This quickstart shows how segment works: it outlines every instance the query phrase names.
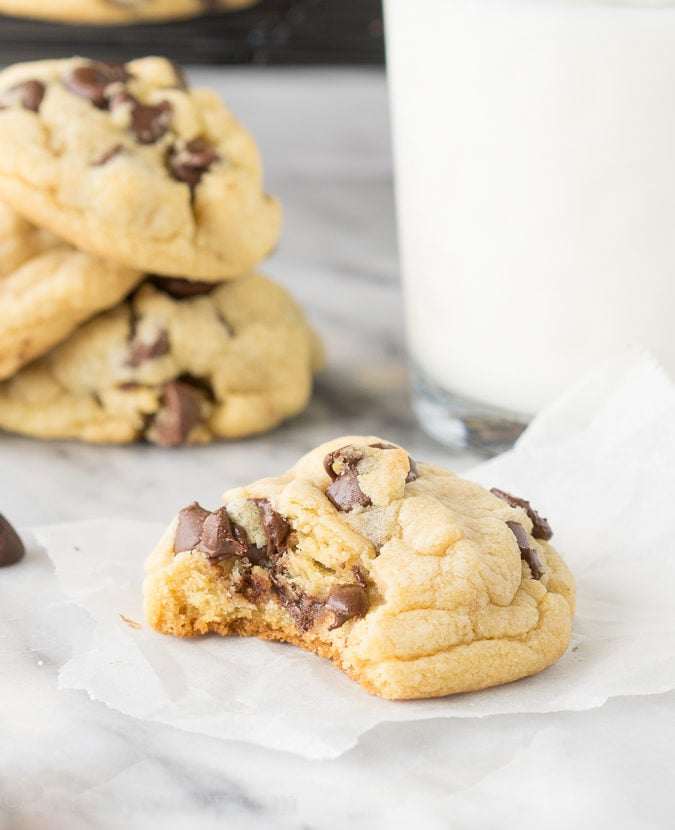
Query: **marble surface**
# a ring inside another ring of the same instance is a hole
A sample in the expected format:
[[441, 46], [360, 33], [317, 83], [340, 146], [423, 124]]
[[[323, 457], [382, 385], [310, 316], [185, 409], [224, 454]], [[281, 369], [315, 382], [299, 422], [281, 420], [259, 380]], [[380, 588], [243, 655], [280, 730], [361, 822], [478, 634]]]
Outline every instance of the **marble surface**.
[[[446, 827], [624, 827], [663, 828], [671, 826], [675, 807], [670, 781], [675, 763], [675, 694], [616, 699], [591, 712], [383, 725], [365, 735], [356, 748], [335, 760], [318, 762], [239, 743], [221, 741], [133, 719], [89, 700], [83, 693], [56, 690], [56, 667], [66, 648], [50, 608], [58, 588], [49, 560], [37, 555], [0, 574], [0, 830], [55, 828], [201, 828]], [[282, 197], [286, 212], [285, 237], [264, 271], [284, 282], [303, 303], [327, 342], [328, 362], [307, 412], [270, 435], [230, 444], [168, 451], [150, 447], [116, 448], [40, 442], [0, 435], [0, 510], [18, 525], [29, 526], [93, 517], [122, 517], [165, 521], [177, 508], [196, 498], [211, 506], [224, 488], [287, 468], [299, 454], [328, 437], [349, 432], [375, 432], [406, 445], [415, 456], [464, 470], [477, 459], [440, 448], [415, 425], [409, 405], [397, 264], [385, 84], [378, 71], [260, 70], [193, 71], [193, 80], [217, 87], [261, 142], [270, 190]]]

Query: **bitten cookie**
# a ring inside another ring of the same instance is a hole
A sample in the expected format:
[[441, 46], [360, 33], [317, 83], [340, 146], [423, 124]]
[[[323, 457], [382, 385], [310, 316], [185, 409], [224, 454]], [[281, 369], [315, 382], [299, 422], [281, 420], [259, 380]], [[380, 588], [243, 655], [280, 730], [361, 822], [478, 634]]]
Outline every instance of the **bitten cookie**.
[[311, 392], [312, 374], [322, 361], [321, 347], [299, 307], [284, 289], [264, 277], [254, 275], [217, 285], [154, 277], [148, 279], [125, 302], [85, 324], [66, 341], [0, 385], [0, 428], [42, 438], [77, 438], [92, 442], [123, 443], [143, 439], [165, 446], [206, 442], [217, 437], [233, 438], [265, 431], [305, 408]]
[[0, 197], [24, 217], [83, 250], [142, 271], [215, 281], [243, 274], [273, 249], [280, 232], [280, 206], [264, 193], [259, 155], [254, 141], [211, 91], [189, 89], [182, 73], [173, 63], [161, 58], [147, 58], [120, 65], [75, 58], [13, 65], [0, 73]]
[[194, 503], [179, 512], [146, 562], [145, 613], [151, 626], [167, 635], [188, 636], [209, 632], [246, 635], [293, 643], [328, 658], [370, 692], [392, 699], [423, 698], [481, 689], [534, 674], [555, 662], [569, 645], [575, 593], [572, 575], [550, 543], [551, 527], [524, 501], [497, 490], [492, 492], [433, 465], [414, 462], [403, 449], [374, 436], [336, 438], [305, 455], [287, 474], [224, 493], [225, 505], [211, 512]]
[[34, 227], [0, 203], [0, 380], [10, 377], [22, 366], [68, 337], [82, 322], [121, 301], [144, 276], [139, 272], [78, 251], [49, 234]]
[[0, 13], [21, 17], [58, 21], [75, 24], [118, 24], [140, 22], [153, 22], [192, 17], [220, 10], [224, 11], [241, 9], [254, 4], [258, 0], [58, 0], [0, 0]]

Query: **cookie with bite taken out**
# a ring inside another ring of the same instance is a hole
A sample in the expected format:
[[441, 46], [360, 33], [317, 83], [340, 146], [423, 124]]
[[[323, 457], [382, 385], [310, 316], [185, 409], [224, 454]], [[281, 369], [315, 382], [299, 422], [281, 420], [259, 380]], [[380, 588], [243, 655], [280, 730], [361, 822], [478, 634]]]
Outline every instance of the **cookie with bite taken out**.
[[305, 455], [288, 473], [225, 492], [224, 505], [211, 511], [195, 503], [179, 512], [148, 559], [144, 592], [146, 617], [153, 628], [167, 635], [186, 636], [214, 632], [290, 642], [330, 659], [369, 692], [391, 699], [427, 698], [481, 689], [532, 675], [557, 661], [569, 644], [575, 596], [573, 576], [550, 542], [551, 528], [527, 502], [500, 491], [491, 492], [432, 464], [416, 463], [404, 449], [375, 436], [347, 436], [330, 441]]

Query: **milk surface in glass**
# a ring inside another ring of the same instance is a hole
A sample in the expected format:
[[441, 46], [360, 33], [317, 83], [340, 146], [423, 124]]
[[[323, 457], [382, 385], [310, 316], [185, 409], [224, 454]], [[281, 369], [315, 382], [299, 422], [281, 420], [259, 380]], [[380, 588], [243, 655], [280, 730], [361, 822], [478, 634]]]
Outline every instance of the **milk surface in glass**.
[[[445, 393], [476, 403], [478, 420], [482, 403], [517, 415], [512, 420], [524, 422], [593, 364], [630, 346], [646, 347], [675, 375], [675, 8], [667, 3], [590, 2], [559, 0], [385, 0], [387, 59], [391, 97], [398, 219], [409, 349], [418, 379], [418, 412], [428, 418], [424, 397], [438, 393], [436, 408], [448, 405]], [[438, 410], [426, 426], [447, 441], [471, 442], [471, 434], [444, 429]], [[465, 428], [472, 404], [462, 400], [459, 419]]]

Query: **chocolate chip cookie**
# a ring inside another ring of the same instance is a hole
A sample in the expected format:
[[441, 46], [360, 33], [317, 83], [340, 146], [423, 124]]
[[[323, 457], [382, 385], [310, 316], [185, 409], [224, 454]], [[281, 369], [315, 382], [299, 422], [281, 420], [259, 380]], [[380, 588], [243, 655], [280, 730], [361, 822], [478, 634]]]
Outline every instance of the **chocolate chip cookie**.
[[431, 464], [416, 463], [405, 450], [378, 437], [341, 437], [310, 452], [282, 477], [265, 479], [224, 494], [224, 505], [210, 511], [195, 502], [179, 512], [148, 559], [144, 591], [146, 618], [160, 632], [184, 637], [209, 632], [246, 635], [290, 642], [328, 658], [369, 691], [391, 699], [422, 698], [481, 689], [532, 675], [557, 661], [569, 644], [575, 594], [572, 574], [550, 543], [551, 527], [526, 501], [500, 491], [492, 492]]
[[77, 438], [92, 442], [124, 443], [144, 439], [163, 446], [205, 442], [218, 437], [234, 438], [264, 431], [302, 410], [310, 397], [313, 373], [322, 361], [321, 346], [300, 309], [284, 289], [262, 276], [252, 275], [218, 284], [150, 276], [126, 301], [86, 323], [66, 341], [0, 385], [0, 429], [46, 438]]
[[0, 380], [10, 377], [22, 366], [68, 337], [80, 324], [99, 312], [115, 305], [143, 278], [141, 272], [78, 251], [47, 232], [37, 229], [0, 203]]
[[214, 281], [242, 275], [272, 250], [280, 233], [280, 206], [263, 189], [261, 164], [255, 142], [212, 92], [190, 88], [178, 67], [163, 58], [145, 58], [121, 65], [76, 58], [13, 65], [0, 73], [0, 198], [25, 218], [83, 250], [141, 271]]
[[192, 17], [220, 10], [224, 11], [241, 9], [254, 4], [258, 0], [58, 0], [0, 0], [0, 13], [21, 17], [58, 21], [75, 24], [118, 24], [140, 22], [155, 22]]

